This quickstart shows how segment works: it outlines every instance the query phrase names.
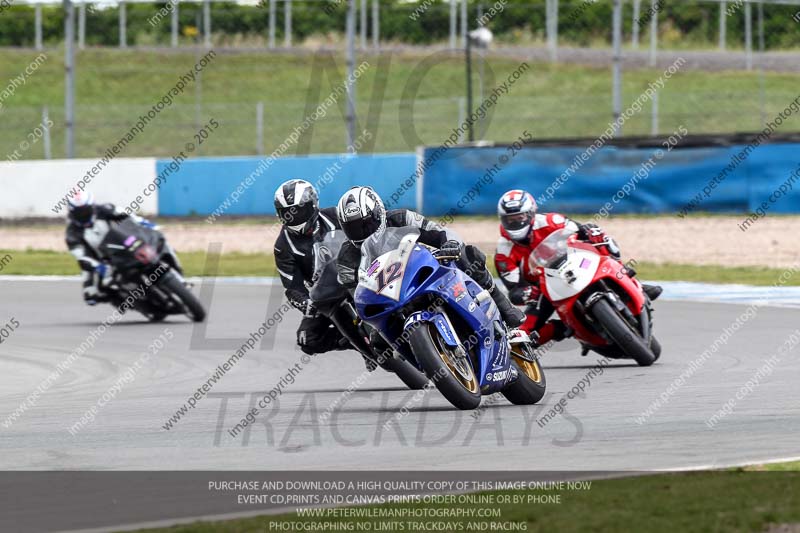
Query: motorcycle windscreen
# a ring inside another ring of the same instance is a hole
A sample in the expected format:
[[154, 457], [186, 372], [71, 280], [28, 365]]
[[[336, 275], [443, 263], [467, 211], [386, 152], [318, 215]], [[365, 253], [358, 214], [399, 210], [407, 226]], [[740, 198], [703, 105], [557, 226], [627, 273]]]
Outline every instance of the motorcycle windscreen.
[[322, 240], [314, 244], [314, 271], [312, 279], [313, 286], [310, 291], [310, 298], [316, 302], [325, 302], [344, 298], [347, 293], [346, 289], [339, 284], [338, 279], [337, 259], [340, 249], [346, 238], [343, 232], [335, 230], [326, 234]]
[[419, 236], [418, 228], [405, 227], [403, 228], [387, 228], [384, 233], [377, 238], [366, 241], [362, 246], [362, 261], [359, 271], [359, 285], [375, 293], [397, 301], [401, 299], [403, 280], [409, 259]]
[[[162, 251], [160, 234], [155, 230], [141, 226], [130, 218], [121, 221], [109, 223], [109, 230], [100, 246], [103, 255], [108, 258], [115, 267], [125, 270], [131, 268], [140, 267], [145, 259], [154, 260], [159, 256]], [[138, 252], [139, 248], [149, 247], [148, 253]]]

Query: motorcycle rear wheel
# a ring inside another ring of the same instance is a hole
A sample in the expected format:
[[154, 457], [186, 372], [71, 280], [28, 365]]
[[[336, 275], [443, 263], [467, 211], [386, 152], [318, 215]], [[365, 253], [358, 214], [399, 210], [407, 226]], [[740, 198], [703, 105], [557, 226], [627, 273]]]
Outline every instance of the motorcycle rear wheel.
[[532, 405], [537, 403], [544, 397], [546, 390], [546, 380], [544, 372], [538, 361], [531, 362], [514, 353], [522, 350], [526, 350], [526, 356], [532, 356], [533, 350], [527, 350], [525, 346], [517, 344], [512, 346], [512, 364], [516, 369], [518, 373], [518, 379], [514, 382], [506, 387], [501, 391], [508, 401], [516, 405]]
[[414, 328], [410, 336], [410, 344], [413, 352], [428, 377], [445, 398], [458, 409], [469, 410], [477, 408], [481, 401], [481, 393], [479, 383], [469, 360], [463, 368], [458, 367], [454, 361], [456, 356], [452, 349], [446, 345], [436, 327], [429, 323], [423, 323]]
[[591, 312], [595, 319], [599, 322], [610, 338], [627, 356], [635, 360], [641, 366], [651, 366], [657, 358], [646, 341], [642, 338], [640, 333], [629, 325], [612, 306], [606, 299], [600, 299], [591, 307]]

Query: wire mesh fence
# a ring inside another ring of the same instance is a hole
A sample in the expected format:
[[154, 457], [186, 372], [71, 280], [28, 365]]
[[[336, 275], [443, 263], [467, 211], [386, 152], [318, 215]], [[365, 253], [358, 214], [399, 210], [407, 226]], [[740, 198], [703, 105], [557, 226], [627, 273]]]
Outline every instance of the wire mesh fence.
[[[124, 157], [149, 156], [169, 158], [181, 152], [189, 142], [195, 145], [191, 156], [234, 156], [269, 154], [290, 137], [292, 131], [305, 117], [305, 104], [263, 105], [263, 134], [259, 133], [258, 103], [203, 103], [199, 104], [176, 104], [165, 110], [125, 147]], [[557, 95], [519, 98], [509, 96], [476, 127], [476, 138], [501, 141], [514, 139], [526, 130], [536, 138], [597, 137], [608, 128], [611, 118], [607, 110], [610, 94], [596, 93], [569, 96], [570, 108], [565, 108]], [[658, 99], [657, 133], [669, 134], [683, 126], [694, 134], [761, 130], [766, 120], [770, 120], [798, 95], [787, 90], [770, 92], [763, 110], [757, 95], [735, 90], [685, 93], [671, 90], [667, 85]], [[378, 152], [412, 151], [420, 144], [441, 145], [464, 120], [464, 106], [462, 98], [429, 98], [415, 100], [411, 115], [408, 101], [384, 100], [380, 116], [370, 123], [362, 122], [361, 127], [370, 131], [375, 144], [367, 150]], [[80, 104], [76, 106], [76, 157], [100, 157], [130, 130], [147, 105], [102, 105]], [[0, 132], [0, 153], [19, 155], [10, 159], [37, 159], [46, 157], [44, 140], [29, 142], [27, 151], [19, 149], [26, 136], [18, 133], [32, 131], [43, 122], [43, 107], [21, 106], [5, 111]], [[345, 150], [344, 121], [339, 109], [334, 109], [325, 117], [315, 122], [285, 154], [337, 153]], [[62, 106], [49, 106], [51, 157], [64, 157], [64, 119]], [[653, 133], [652, 103], [624, 123], [624, 135], [645, 135]], [[196, 135], [212, 118], [221, 125], [206, 141], [198, 142]], [[784, 124], [782, 131], [800, 131], [800, 121]], [[358, 106], [358, 115], [365, 121], [370, 111], [366, 103]], [[639, 95], [628, 92], [625, 102], [631, 102]]]
[[[292, 1], [292, 30], [287, 22], [286, 2], [273, 2], [275, 17], [269, 24], [269, 0], [259, 6], [208, 4], [212, 19], [210, 40], [222, 51], [218, 60], [128, 145], [122, 155], [168, 157], [180, 151], [212, 117], [222, 125], [207, 141], [197, 145], [193, 155], [249, 155], [271, 153], [327, 94], [333, 84], [330, 70], [344, 72], [344, 60], [337, 52], [319, 55], [301, 51], [265, 51], [271, 40], [281, 47], [289, 30], [295, 46], [303, 39], [312, 44], [340, 48], [340, 34], [326, 33], [343, 27], [342, 2], [327, 15], [324, 8], [334, 0]], [[374, 27], [372, 1], [355, 0], [363, 15], [358, 17], [357, 43], [365, 46], [358, 59], [371, 62], [370, 73], [357, 84], [357, 127], [371, 131], [372, 139], [362, 151], [413, 151], [418, 145], [442, 143], [466, 118], [464, 59], [460, 51], [435, 48], [392, 49], [375, 54], [371, 39], [378, 26], [383, 46], [392, 41], [462, 43], [464, 19], [471, 28], [480, 22], [496, 30], [499, 42], [543, 45], [548, 34], [547, 17], [557, 17], [559, 34], [580, 43], [598, 44], [578, 31], [596, 18], [607, 18], [610, 2], [535, 0], [528, 2], [381, 2]], [[130, 43], [162, 46], [131, 51], [91, 47], [111, 39], [119, 8], [88, 9], [84, 25], [87, 48], [77, 54], [75, 125], [76, 157], [99, 157], [146, 111], [201, 52], [205, 23], [202, 3], [180, 3], [177, 19], [183, 48], [169, 52], [170, 13], [152, 24], [148, 22], [163, 4], [129, 6]], [[622, 135], [665, 134], [683, 126], [696, 134], [756, 131], [797, 97], [795, 76], [772, 73], [707, 73], [698, 68], [679, 73], [625, 123]], [[608, 63], [582, 66], [535, 63], [528, 74], [478, 122], [476, 138], [501, 142], [517, 138], [524, 129], [536, 138], [597, 137], [612, 120], [612, 86]], [[63, 51], [48, 48], [46, 63], [8, 97], [1, 93], [0, 155], [9, 160], [65, 157], [65, 138]], [[674, 22], [667, 15], [701, 22], [691, 34], [716, 39], [717, 19], [725, 14], [729, 42], [741, 42], [745, 7], [734, 0], [720, 5], [709, 1], [674, 3], [662, 7], [659, 37], [663, 42], [675, 42]], [[287, 154], [342, 152], [346, 147], [344, 98], [289, 147]], [[523, 56], [515, 58], [490, 54], [474, 56], [475, 103], [477, 107]], [[659, 73], [659, 69], [625, 71], [622, 84], [622, 108], [629, 106]], [[649, 26], [645, 21], [650, 0], [641, 0], [637, 12], [632, 1], [625, 2], [625, 40], [632, 48], [633, 26], [640, 26], [637, 37], [644, 47]], [[0, 49], [0, 78], [15, 79], [35, 53]], [[763, 6], [764, 20], [770, 22], [778, 12], [787, 14], [786, 24], [795, 24], [789, 16], [799, 5], [768, 4]], [[430, 57], [440, 54], [415, 91], [408, 95], [408, 85]], [[765, 32], [765, 49], [779, 44], [768, 22]], [[796, 115], [782, 126], [785, 131], [799, 131]], [[252, 9], [252, 17], [236, 22], [238, 9]], [[241, 51], [253, 38], [268, 40], [251, 42], [260, 50]], [[758, 44], [758, 23], [749, 36]], [[57, 27], [44, 35], [58, 39]], [[28, 28], [28, 20], [19, 20], [20, 27]], [[150, 31], [132, 31], [144, 24]], [[607, 27], [597, 36], [609, 37]]]

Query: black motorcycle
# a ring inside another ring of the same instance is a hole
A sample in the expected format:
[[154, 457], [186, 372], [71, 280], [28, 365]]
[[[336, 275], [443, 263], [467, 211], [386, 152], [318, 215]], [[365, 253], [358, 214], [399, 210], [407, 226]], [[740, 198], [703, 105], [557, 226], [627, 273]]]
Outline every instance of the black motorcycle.
[[133, 301], [132, 307], [154, 322], [161, 321], [169, 315], [184, 314], [193, 321], [200, 322], [204, 320], [206, 313], [201, 303], [191, 291], [183, 276], [177, 260], [162, 234], [158, 230], [143, 226], [130, 219], [126, 219], [119, 222], [110, 222], [108, 232], [100, 244], [99, 249], [103, 257], [113, 267], [114, 275], [108, 287], [113, 305], [119, 306], [126, 301]]
[[351, 293], [338, 282], [336, 260], [340, 248], [346, 238], [342, 231], [334, 231], [326, 234], [324, 238], [314, 245], [315, 265], [310, 296], [317, 310], [331, 321], [356, 350], [367, 360], [389, 372], [394, 372], [411, 390], [422, 390], [428, 383], [428, 378], [394, 351], [387, 346], [382, 349], [371, 342], [367, 325], [361, 321], [355, 309]]

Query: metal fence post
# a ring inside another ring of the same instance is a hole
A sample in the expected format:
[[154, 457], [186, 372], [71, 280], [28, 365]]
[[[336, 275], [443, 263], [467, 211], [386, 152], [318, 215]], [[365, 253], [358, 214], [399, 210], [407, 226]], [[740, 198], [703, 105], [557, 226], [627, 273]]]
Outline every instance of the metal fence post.
[[43, 139], [44, 159], [51, 159], [51, 142], [50, 129], [48, 124], [49, 120], [49, 111], [47, 106], [44, 106], [42, 112], [42, 119]]
[[264, 119], [263, 115], [264, 111], [264, 107], [263, 102], [258, 102], [256, 105], [256, 151], [257, 155], [264, 155]]
[[347, 146], [350, 147], [354, 145], [356, 137], [355, 132], [356, 127], [355, 100], [355, 88], [353, 80], [355, 65], [355, 37], [356, 15], [356, 4], [357, 0], [347, 0], [346, 37], [346, 66], [347, 70], [345, 84], [347, 102], [346, 111], [347, 139]]
[[368, 6], [367, 4], [367, 0], [361, 0], [360, 23], [360, 33], [361, 49], [366, 51], [367, 45], [367, 10]]
[[380, 9], [379, 0], [372, 0], [372, 33], [373, 47], [375, 52], [379, 51], [380, 34], [379, 11]]
[[554, 62], [557, 61], [557, 42], [558, 20], [558, 0], [546, 0], [546, 32], [547, 44], [550, 60]]
[[552, 55], [553, 61], [558, 61], [558, 34], [559, 0], [552, 0], [553, 4], [552, 11], [553, 9], [553, 30]]
[[284, 0], [284, 34], [284, 48], [291, 48], [292, 42], [292, 0]]
[[206, 48], [211, 48], [211, 7], [210, 0], [203, 0], [203, 18], [204, 26], [203, 30], [204, 38], [204, 44]]
[[719, 21], [719, 49], [723, 52], [726, 48], [726, 40], [727, 18], [727, 2], [724, 0], [722, 0], [719, 5], [720, 6]]
[[622, 9], [621, 0], [613, 0], [613, 76], [612, 99], [612, 109], [615, 126], [614, 135], [616, 137], [622, 133], [622, 128], [619, 120], [621, 116], [622, 109], [621, 80], [621, 58], [622, 52], [621, 48], [622, 38]]
[[766, 104], [766, 92], [763, 62], [763, 55], [765, 51], [764, 20], [763, 5], [763, 1], [758, 1], [758, 22], [759, 44], [759, 57], [758, 55], [759, 71], [760, 101], [760, 125], [766, 125], [767, 121]]
[[467, 22], [467, 0], [461, 0], [461, 35], [462, 33], [461, 42], [462, 48], [466, 48], [467, 42], [468, 25]]
[[[463, 97], [457, 97], [458, 111], [458, 120], [457, 125], [460, 127], [464, 122], [466, 118], [466, 99]], [[463, 142], [465, 132], [461, 132], [458, 137], [459, 143]]]
[[655, 67], [657, 63], [657, 49], [658, 27], [658, 17], [657, 4], [658, 0], [651, 0], [651, 9], [653, 12], [650, 22], [650, 52], [649, 65]]
[[457, 7], [456, 0], [450, 0], [450, 39], [449, 43], [450, 45], [450, 49], [453, 50], [456, 48], [457, 32]]
[[545, 0], [545, 29], [546, 45], [552, 61], [551, 40], [552, 16], [552, 4], [551, 0]]
[[178, 0], [171, 0], [173, 3], [173, 9], [171, 13], [171, 47], [176, 48], [178, 45], [178, 37], [179, 15], [179, 4]]
[[81, 3], [79, 7], [78, 24], [78, 45], [81, 50], [85, 48], [85, 24], [86, 20], [85, 3]]
[[126, 28], [127, 23], [126, 16], [126, 5], [124, 1], [119, 2], [119, 47], [123, 48], [127, 47]]
[[640, 13], [640, 7], [641, 0], [633, 0], [633, 12], [632, 35], [632, 46], [635, 50], [639, 48], [639, 39], [640, 27], [639, 23]]
[[277, 0], [269, 0], [269, 19], [268, 42], [268, 46], [271, 50], [275, 48], [276, 20], [276, 6]]
[[74, 158], [75, 153], [74, 140], [74, 60], [74, 6], [71, 0], [64, 0], [65, 17], [64, 21], [65, 25], [65, 106], [65, 154], [66, 158]]
[[659, 128], [659, 91], [655, 90], [653, 95], [651, 103], [651, 136], [658, 136]]
[[42, 8], [41, 4], [35, 4], [35, 44], [36, 50], [43, 50], [42, 35]]
[[752, 17], [751, 4], [748, 2], [744, 4], [745, 14], [745, 37], [746, 59], [746, 68], [748, 71], [752, 70]]

